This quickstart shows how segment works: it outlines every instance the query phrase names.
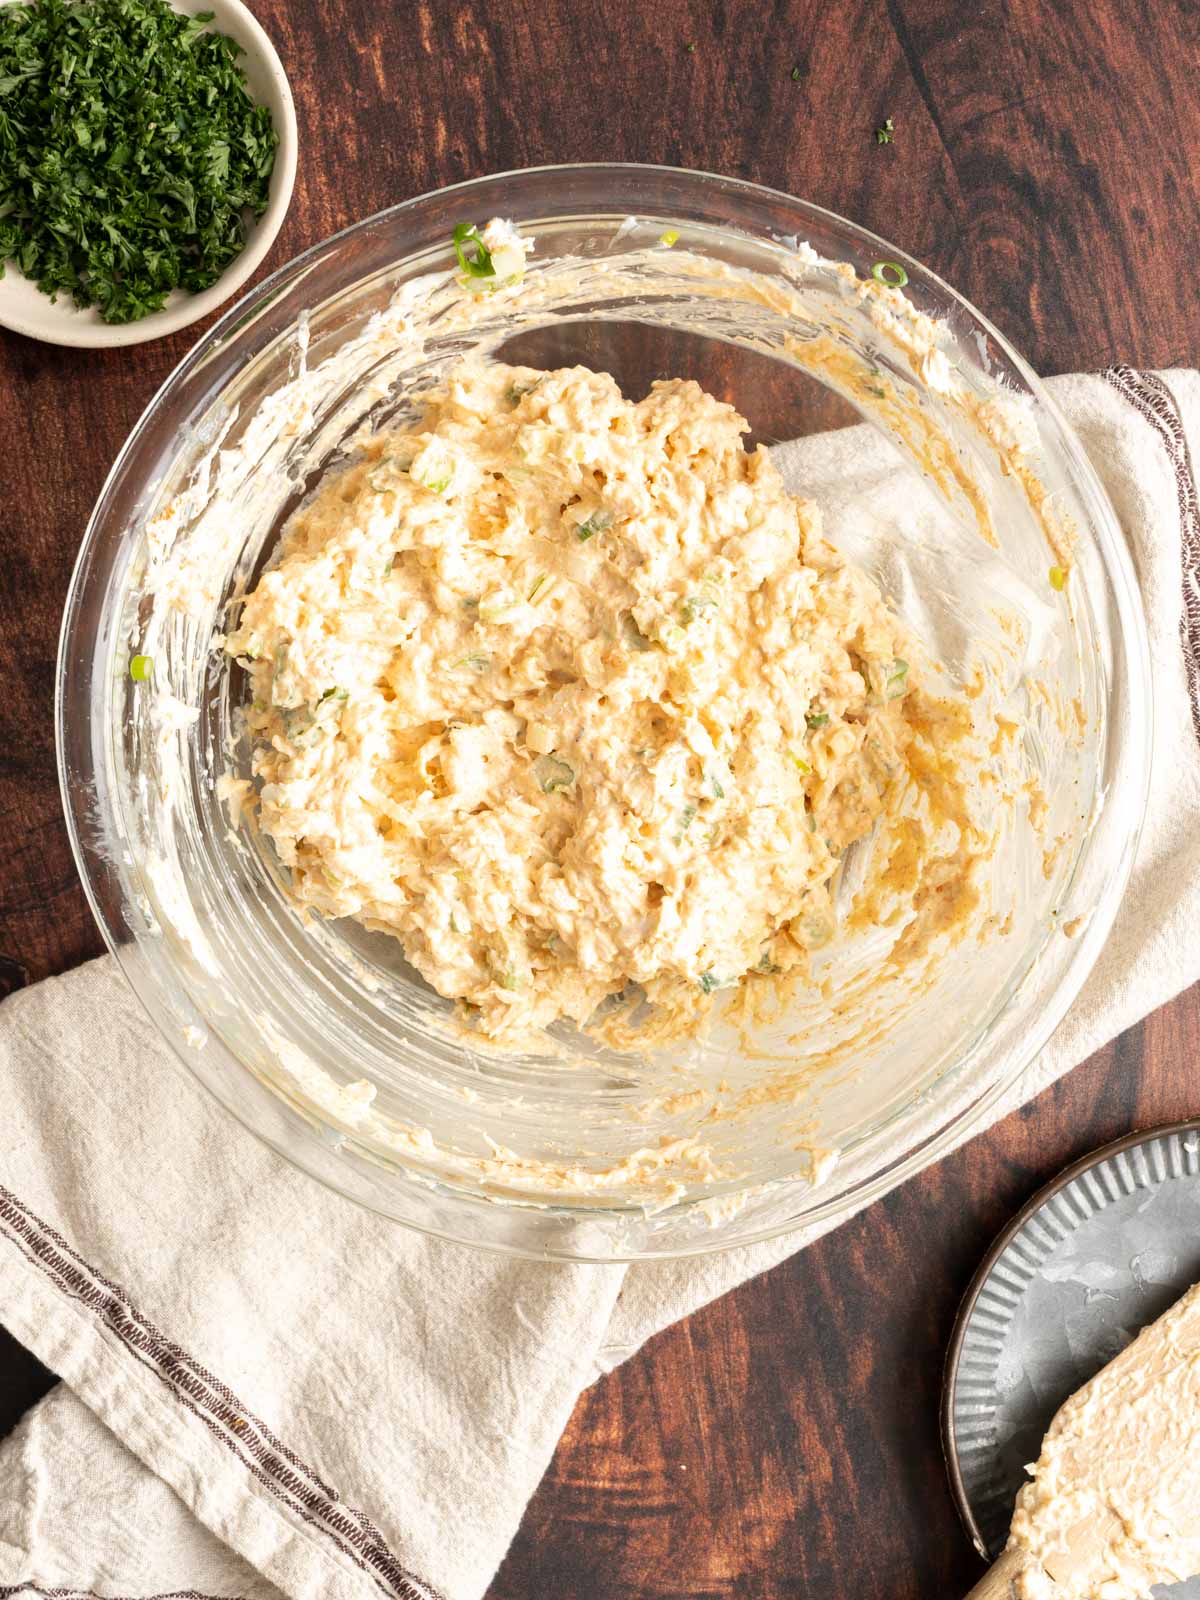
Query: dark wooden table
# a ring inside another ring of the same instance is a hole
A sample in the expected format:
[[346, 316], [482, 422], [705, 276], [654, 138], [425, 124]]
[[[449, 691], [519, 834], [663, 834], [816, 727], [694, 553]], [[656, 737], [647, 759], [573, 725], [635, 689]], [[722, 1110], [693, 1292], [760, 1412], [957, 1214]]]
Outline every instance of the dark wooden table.
[[[960, 287], [1045, 374], [1108, 364], [1196, 364], [1200, 351], [1195, 162], [1200, 143], [1200, 9], [1195, 0], [757, 0], [574, 0], [258, 0], [254, 7], [278, 44], [296, 93], [302, 144], [296, 199], [268, 267], [368, 212], [435, 186], [505, 167], [614, 158], [706, 168], [774, 185], [841, 212], [890, 237]], [[670, 1331], [584, 1397], [493, 1590], [494, 1600], [701, 1597], [917, 1597], [963, 1592], [978, 1570], [945, 1490], [936, 1424], [941, 1359], [958, 1297], [991, 1237], [1032, 1190], [1074, 1156], [1132, 1127], [1200, 1111], [1192, 1070], [1200, 1038], [1200, 1000], [1195, 989], [1116, 1041], [1051, 1091], [813, 1248]], [[166, 341], [116, 353], [65, 352], [0, 333], [0, 983], [8, 991], [101, 951], [70, 857], [54, 778], [52, 670], [61, 604], [83, 525], [109, 465], [145, 403], [199, 330]], [[0, 1433], [53, 1381], [28, 1355], [0, 1337]], [[895, 143], [877, 147], [871, 129], [891, 115]]]

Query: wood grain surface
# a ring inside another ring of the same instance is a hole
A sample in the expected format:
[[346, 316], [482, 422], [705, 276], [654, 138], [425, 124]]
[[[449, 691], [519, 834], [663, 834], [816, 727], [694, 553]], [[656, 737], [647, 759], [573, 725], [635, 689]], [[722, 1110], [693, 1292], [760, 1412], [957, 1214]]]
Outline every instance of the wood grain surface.
[[[1043, 373], [1104, 366], [1194, 364], [1200, 356], [1196, 152], [1200, 147], [1200, 9], [1195, 0], [804, 0], [592, 0], [393, 0], [250, 0], [278, 47], [296, 94], [302, 150], [294, 205], [265, 270], [362, 215], [435, 186], [512, 166], [616, 158], [706, 168], [780, 187], [854, 218], [924, 260], [976, 303]], [[1125, 1035], [1042, 1097], [804, 1254], [671, 1330], [584, 1397], [493, 1590], [493, 1600], [599, 1600], [953, 1595], [979, 1572], [945, 1489], [936, 1422], [941, 1359], [957, 1300], [992, 1235], [1037, 1185], [1078, 1154], [1132, 1127], [1199, 1112], [1200, 1003], [1194, 990]], [[56, 786], [52, 727], [53, 665], [61, 605], [89, 508], [136, 417], [200, 329], [154, 345], [108, 353], [63, 352], [0, 331], [0, 992], [64, 969], [101, 950], [68, 850]], [[26, 1354], [0, 1337], [0, 1431], [52, 1381]], [[871, 129], [890, 114], [895, 143], [877, 147]]]

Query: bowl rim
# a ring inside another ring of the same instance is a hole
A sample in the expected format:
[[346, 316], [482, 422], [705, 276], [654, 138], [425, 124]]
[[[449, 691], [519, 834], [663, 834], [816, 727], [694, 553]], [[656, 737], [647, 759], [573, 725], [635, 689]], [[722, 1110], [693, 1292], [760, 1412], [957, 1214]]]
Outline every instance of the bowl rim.
[[[165, 393], [201, 362], [222, 338], [278, 293], [284, 281], [297, 281], [325, 254], [345, 239], [432, 199], [489, 188], [505, 181], [579, 174], [635, 178], [649, 175], [711, 182], [741, 193], [779, 201], [832, 224], [917, 270], [988, 333], [1053, 422], [1072, 467], [1084, 481], [1098, 515], [1104, 563], [1122, 625], [1121, 646], [1128, 659], [1130, 680], [1143, 689], [1142, 709], [1152, 711], [1153, 695], [1148, 638], [1140, 589], [1117, 514], [1076, 433], [1043, 383], [1000, 331], [972, 303], [921, 262], [882, 237], [831, 210], [777, 189], [699, 169], [626, 162], [577, 162], [505, 170], [428, 190], [356, 221], [285, 262], [226, 311], [176, 365], [153, 395], [118, 455], [97, 497], [71, 578], [64, 609], [57, 668], [55, 720], [60, 785], [75, 860], [91, 906], [110, 950], [121, 959], [122, 945], [109, 926], [89, 874], [88, 855], [73, 808], [83, 804], [69, 789], [66, 761], [65, 670], [86, 560], [101, 511], [125, 462]], [[807, 1205], [796, 1181], [797, 1213], [724, 1238], [718, 1229], [700, 1241], [661, 1250], [596, 1254], [484, 1240], [466, 1225], [458, 1232], [381, 1212], [415, 1231], [512, 1254], [609, 1263], [620, 1260], [680, 1258], [768, 1240], [802, 1228], [810, 1238], [861, 1210], [983, 1128], [993, 1107], [1011, 1091], [1072, 1006], [1110, 931], [1132, 867], [1145, 816], [1150, 782], [1150, 730], [1154, 719], [1149, 715], [1131, 719], [1136, 747], [1123, 760], [1128, 818], [1121, 856], [1108, 876], [1103, 898], [1074, 944], [1074, 954], [1050, 1003], [1043, 1008], [1008, 1069], [906, 1151], [844, 1193], [826, 1195], [809, 1187]], [[198, 1071], [181, 1041], [166, 1032], [122, 959], [127, 978], [186, 1071], [255, 1137], [334, 1192], [348, 1193], [229, 1106]], [[515, 1207], [538, 1213], [630, 1219], [629, 1207], [572, 1208], [551, 1197], [523, 1200]], [[712, 1197], [689, 1194], [668, 1210], [679, 1217]]]
[[[273, 90], [271, 108], [278, 139], [266, 210], [253, 224], [245, 246], [213, 284], [198, 293], [172, 291], [176, 301], [132, 323], [106, 324], [93, 307], [79, 307], [61, 293], [55, 302], [9, 263], [0, 285], [0, 328], [55, 346], [82, 349], [109, 349], [133, 346], [173, 334], [210, 315], [241, 290], [271, 250], [290, 208], [298, 164], [298, 121], [289, 80], [273, 42], [243, 0], [170, 0], [171, 8], [188, 14], [212, 10], [217, 31], [234, 33], [247, 58], [257, 62]], [[22, 300], [27, 288], [33, 291], [32, 309], [7, 305], [6, 282], [19, 287]], [[0, 5], [15, 4], [21, 0], [0, 0]]]

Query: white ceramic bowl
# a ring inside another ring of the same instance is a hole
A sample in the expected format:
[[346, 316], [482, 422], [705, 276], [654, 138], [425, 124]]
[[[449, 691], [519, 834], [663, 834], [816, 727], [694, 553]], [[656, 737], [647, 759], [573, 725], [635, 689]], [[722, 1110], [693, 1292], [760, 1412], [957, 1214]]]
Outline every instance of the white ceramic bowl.
[[238, 59], [253, 98], [269, 108], [279, 141], [266, 210], [249, 228], [246, 246], [215, 283], [201, 293], [174, 290], [161, 310], [129, 324], [107, 324], [94, 307], [79, 308], [66, 292], [53, 300], [9, 263], [0, 282], [0, 326], [48, 343], [81, 348], [108, 348], [131, 345], [166, 336], [207, 316], [240, 290], [263, 260], [280, 229], [291, 200], [297, 163], [297, 121], [289, 83], [273, 44], [247, 7], [238, 0], [175, 0], [174, 9], [190, 16], [205, 10], [214, 12], [213, 29], [234, 39], [245, 53]]

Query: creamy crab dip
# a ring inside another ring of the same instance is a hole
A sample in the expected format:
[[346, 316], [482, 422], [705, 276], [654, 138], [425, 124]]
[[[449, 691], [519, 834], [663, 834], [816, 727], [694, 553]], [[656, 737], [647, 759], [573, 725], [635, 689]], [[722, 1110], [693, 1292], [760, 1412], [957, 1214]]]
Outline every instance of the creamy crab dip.
[[274, 843], [301, 904], [396, 935], [408, 959], [441, 994], [461, 1000], [482, 1033], [510, 1037], [565, 1017], [584, 1024], [606, 997], [635, 985], [662, 1015], [697, 1015], [709, 994], [750, 976], [800, 969], [833, 932], [831, 895], [846, 847], [870, 831], [895, 785], [912, 780], [906, 752], [932, 704], [918, 689], [915, 646], [871, 579], [822, 540], [819, 507], [787, 493], [766, 451], [744, 449], [745, 420], [690, 381], [661, 381], [639, 402], [624, 399], [612, 377], [577, 367], [548, 373], [475, 362], [427, 394], [412, 425], [376, 437], [290, 518], [275, 560], [245, 600], [225, 648], [249, 668], [258, 822]]

